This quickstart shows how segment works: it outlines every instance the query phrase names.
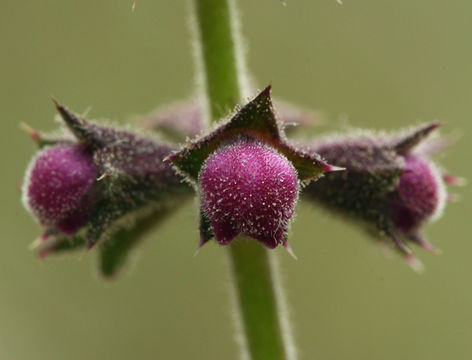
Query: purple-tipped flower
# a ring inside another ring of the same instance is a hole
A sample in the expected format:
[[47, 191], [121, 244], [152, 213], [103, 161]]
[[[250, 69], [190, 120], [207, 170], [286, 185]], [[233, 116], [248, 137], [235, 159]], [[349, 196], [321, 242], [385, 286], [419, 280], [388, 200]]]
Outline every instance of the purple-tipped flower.
[[[436, 139], [426, 139], [440, 124], [432, 123], [405, 133], [388, 136], [383, 134], [365, 132], [354, 136], [339, 136], [313, 142], [309, 147], [326, 159], [346, 168], [345, 172], [328, 174], [313, 186], [307, 186], [306, 194], [334, 210], [345, 214], [352, 218], [362, 219], [373, 225], [383, 234], [392, 239], [397, 248], [402, 251], [412, 267], [420, 265], [403, 240], [413, 241], [429, 251], [437, 251], [421, 234], [422, 226], [428, 222], [437, 218], [442, 212], [446, 200], [445, 175], [430, 159], [431, 155], [441, 149], [441, 142]], [[448, 175], [448, 179], [457, 179]]]
[[[39, 255], [44, 256], [51, 252], [66, 249], [69, 242], [75, 248], [79, 243], [86, 244], [90, 248], [100, 240], [112, 237], [105, 248], [113, 255], [107, 256], [108, 269], [113, 267], [112, 262], [130, 248], [125, 243], [122, 230], [116, 238], [112, 236], [125, 227], [129, 228], [136, 221], [143, 223], [144, 218], [153, 216], [155, 221], [157, 216], [163, 217], [181, 197], [190, 193], [189, 187], [183, 184], [170, 165], [162, 161], [175, 147], [157, 140], [144, 137], [133, 132], [95, 124], [75, 115], [64, 107], [56, 104], [67, 128], [63, 137], [47, 137], [25, 126], [42, 149], [33, 159], [28, 169], [23, 187], [23, 201], [25, 206], [45, 229], [44, 233], [37, 241], [43, 245]], [[135, 240], [126, 238], [127, 244], [134, 244]]]
[[56, 228], [65, 234], [70, 235], [75, 233], [87, 221], [83, 214], [87, 205], [87, 194], [97, 178], [98, 168], [94, 163], [90, 149], [81, 144], [71, 144], [67, 145], [59, 145], [47, 147], [36, 155], [28, 169], [23, 189], [23, 200], [24, 204], [38, 220], [40, 224], [50, 229]]
[[392, 210], [392, 220], [396, 229], [403, 234], [408, 235], [419, 234], [420, 229], [423, 224], [438, 217], [442, 212], [444, 208], [446, 197], [446, 192], [444, 182], [437, 166], [426, 158], [421, 156], [409, 155], [405, 159], [404, 171], [399, 180], [398, 186], [390, 201]]
[[341, 170], [325, 162], [316, 154], [309, 154], [293, 147], [286, 141], [283, 131], [275, 117], [270, 96], [270, 85], [250, 102], [239, 110], [230, 120], [225, 122], [209, 134], [188, 144], [183, 150], [169, 157], [179, 171], [183, 175], [200, 190], [202, 209], [200, 223], [201, 246], [214, 236], [220, 244], [228, 244], [240, 233], [256, 239], [271, 249], [282, 243], [287, 247], [286, 231], [295, 209], [300, 183], [306, 183], [319, 177], [327, 171]]
[[281, 243], [286, 233], [288, 224], [294, 213], [299, 188], [296, 170], [287, 158], [263, 143], [254, 139], [241, 139], [220, 148], [208, 157], [201, 170], [199, 179], [202, 207], [210, 220], [216, 240], [221, 244], [228, 244], [240, 233], [258, 240], [270, 248], [274, 248]]

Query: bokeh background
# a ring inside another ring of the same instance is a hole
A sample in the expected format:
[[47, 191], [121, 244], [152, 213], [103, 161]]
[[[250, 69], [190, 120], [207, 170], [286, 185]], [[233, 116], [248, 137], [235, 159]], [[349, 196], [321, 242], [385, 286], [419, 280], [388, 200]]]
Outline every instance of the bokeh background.
[[[126, 122], [135, 114], [146, 113], [158, 105], [190, 95], [194, 88], [193, 68], [187, 2], [139, 0], [135, 13], [130, 12], [131, 0], [53, 0], [31, 1], [2, 0], [0, 16], [0, 175], [0, 360], [82, 359], [238, 359], [230, 312], [228, 268], [224, 249], [210, 243], [197, 257], [192, 257], [197, 243], [195, 205], [191, 201], [156, 231], [148, 236], [132, 269], [115, 282], [102, 282], [95, 269], [96, 253], [71, 255], [40, 261], [26, 247], [41, 231], [21, 206], [19, 189], [23, 172], [34, 151], [33, 143], [17, 126], [21, 120], [43, 130], [54, 129], [54, 109], [48, 95], [53, 95], [79, 113], [91, 107], [90, 116]], [[272, 82], [274, 95], [323, 112], [325, 125], [313, 130], [318, 132], [347, 125], [391, 129], [436, 119], [447, 122], [442, 131], [460, 139], [439, 161], [451, 172], [471, 178], [471, 143], [468, 137], [472, 128], [472, 48], [470, 40], [472, 4], [468, 1], [420, 0], [346, 0], [342, 7], [333, 0], [287, 0], [287, 7], [274, 0], [240, 0], [243, 30], [249, 50], [248, 62], [255, 79], [262, 85]], [[280, 248], [278, 252], [302, 359], [470, 359], [472, 355], [472, 259], [470, 186], [455, 190], [463, 200], [449, 205], [443, 219], [427, 228], [427, 236], [444, 251], [440, 257], [415, 249], [427, 268], [425, 275], [416, 275], [397, 257], [390, 258], [356, 226], [344, 222], [309, 204], [301, 203], [292, 231], [292, 244], [300, 259], [296, 262]]]

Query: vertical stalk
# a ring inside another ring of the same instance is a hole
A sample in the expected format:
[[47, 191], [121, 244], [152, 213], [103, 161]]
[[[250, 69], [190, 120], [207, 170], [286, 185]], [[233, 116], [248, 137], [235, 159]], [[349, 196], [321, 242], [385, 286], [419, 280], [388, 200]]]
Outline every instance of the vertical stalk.
[[[234, 289], [243, 338], [242, 345], [242, 355], [252, 360], [294, 360], [295, 356], [290, 330], [283, 308], [283, 296], [276, 271], [277, 267], [273, 265], [275, 255], [253, 240], [238, 239], [229, 246], [229, 254], [233, 276]], [[201, 81], [206, 94], [208, 117], [212, 122], [216, 122], [230, 111], [243, 98], [244, 76], [244, 63], [237, 28], [234, 0], [193, 0], [196, 30], [198, 34], [196, 46]]]
[[239, 239], [238, 243], [230, 245], [230, 256], [236, 291], [237, 302], [239, 306], [239, 314], [244, 332], [243, 347], [242, 352], [252, 360], [284, 360], [293, 359], [288, 352], [290, 348], [285, 349], [286, 346], [291, 346], [285, 342], [289, 333], [281, 333], [290, 331], [289, 327], [283, 329], [281, 319], [283, 309], [280, 303], [281, 299], [276, 296], [283, 296], [276, 291], [275, 287], [280, 285], [276, 283], [277, 277], [274, 277], [274, 271], [277, 271], [271, 258], [276, 254], [270, 254], [267, 249], [252, 239]]
[[194, 12], [196, 16], [196, 29], [198, 36], [196, 47], [197, 55], [197, 60], [200, 66], [199, 71], [203, 77], [201, 81], [207, 96], [208, 114], [211, 122], [215, 122], [222, 118], [240, 102], [242, 95], [242, 90], [244, 79], [242, 54], [235, 31], [237, 25], [234, 13], [235, 7], [231, 0], [194, 0]]

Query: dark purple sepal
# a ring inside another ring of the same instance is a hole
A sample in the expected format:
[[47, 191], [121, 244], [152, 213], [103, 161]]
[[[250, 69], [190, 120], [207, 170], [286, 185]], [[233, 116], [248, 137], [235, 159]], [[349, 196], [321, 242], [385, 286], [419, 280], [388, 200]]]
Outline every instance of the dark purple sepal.
[[72, 133], [77, 140], [90, 144], [98, 145], [101, 137], [98, 131], [98, 126], [87, 121], [82, 117], [75, 114], [70, 111], [64, 106], [58, 103], [56, 99], [52, 98], [57, 110], [59, 113], [65, 124]]
[[408, 132], [402, 135], [399, 139], [395, 139], [394, 145], [392, 146], [396, 153], [400, 155], [404, 155], [408, 153], [429, 137], [434, 130], [441, 126], [441, 122], [432, 122]]

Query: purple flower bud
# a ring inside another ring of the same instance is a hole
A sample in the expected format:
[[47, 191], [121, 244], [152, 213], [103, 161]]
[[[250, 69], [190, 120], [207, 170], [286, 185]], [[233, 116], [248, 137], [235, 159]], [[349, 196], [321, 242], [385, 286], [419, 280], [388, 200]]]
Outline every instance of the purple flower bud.
[[442, 139], [427, 138], [440, 124], [432, 123], [405, 133], [395, 134], [390, 136], [371, 132], [362, 132], [355, 136], [343, 136], [339, 135], [312, 143], [310, 148], [328, 160], [346, 168], [344, 173], [329, 173], [315, 184], [307, 187], [305, 194], [336, 212], [342, 213], [353, 219], [361, 219], [372, 225], [389, 238], [405, 256], [410, 265], [417, 267], [419, 263], [403, 240], [413, 241], [427, 250], [434, 252], [438, 250], [426, 241], [421, 234], [421, 229], [424, 224], [439, 217], [445, 205], [446, 196], [445, 183], [458, 183], [457, 178], [445, 174], [428, 158], [434, 153], [443, 148]]
[[228, 244], [240, 233], [258, 240], [270, 248], [274, 248], [281, 243], [289, 250], [286, 232], [296, 204], [300, 185], [317, 179], [325, 173], [343, 169], [327, 164], [317, 153], [308, 153], [294, 146], [287, 141], [283, 129], [275, 116], [270, 94], [271, 86], [268, 86], [252, 100], [236, 112], [229, 121], [224, 121], [209, 133], [188, 143], [184, 148], [168, 157], [183, 176], [200, 190], [201, 195], [200, 232], [200, 247], [214, 237], [221, 244]]
[[72, 145], [61, 145], [48, 147], [35, 156], [28, 169], [23, 190], [23, 201], [25, 205], [36, 217], [41, 224], [47, 227], [58, 227], [63, 233], [73, 234], [87, 221], [81, 213], [81, 208], [86, 194], [96, 180], [98, 169], [93, 161], [92, 154], [84, 145], [78, 144]]
[[208, 157], [202, 168], [199, 178], [202, 206], [212, 225], [216, 240], [223, 245], [229, 244], [240, 232], [261, 242], [269, 248], [274, 248], [283, 241], [289, 222], [293, 215], [298, 196], [299, 185], [296, 170], [287, 158], [268, 146], [255, 139], [240, 139], [221, 148]]
[[424, 158], [417, 156], [409, 156], [405, 158], [404, 171], [400, 178], [396, 194], [391, 202], [394, 227], [404, 234], [411, 234], [418, 230], [422, 224], [432, 219], [436, 218], [441, 214], [445, 204], [446, 196], [446, 190], [439, 169], [431, 162]]
[[89, 249], [99, 241], [110, 237], [126, 224], [130, 225], [164, 208], [170, 210], [172, 204], [177, 204], [180, 198], [190, 193], [188, 186], [183, 185], [178, 176], [169, 164], [162, 161], [175, 147], [154, 139], [147, 138], [128, 130], [122, 130], [109, 126], [97, 125], [77, 116], [57, 103], [57, 107], [70, 133], [61, 138], [48, 137], [27, 127], [27, 131], [33, 135], [33, 139], [43, 148], [33, 160], [27, 172], [23, 190], [23, 199], [25, 205], [45, 228], [45, 233], [37, 239], [38, 244], [48, 241], [44, 248], [51, 249], [59, 248], [73, 236], [80, 236]]

